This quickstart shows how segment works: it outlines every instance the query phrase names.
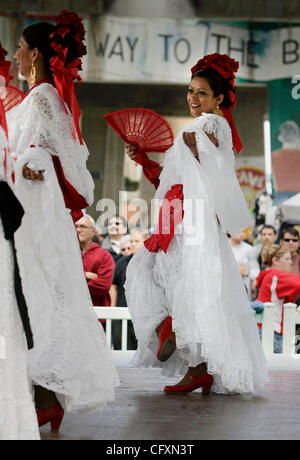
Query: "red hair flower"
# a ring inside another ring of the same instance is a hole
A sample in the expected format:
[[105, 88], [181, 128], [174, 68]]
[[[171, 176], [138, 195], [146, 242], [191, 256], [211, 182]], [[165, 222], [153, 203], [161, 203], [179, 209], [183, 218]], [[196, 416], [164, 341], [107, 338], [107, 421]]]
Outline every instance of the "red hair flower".
[[238, 71], [239, 67], [239, 63], [232, 58], [231, 58], [226, 54], [213, 53], [215, 54], [208, 55], [198, 61], [196, 65], [191, 68], [192, 76], [196, 71], [204, 69], [213, 68], [225, 79], [234, 79], [235, 75], [234, 74]]
[[[83, 43], [85, 36], [85, 31], [82, 20], [76, 13], [63, 10], [60, 15], [55, 17], [56, 25], [55, 31], [50, 36], [50, 45], [54, 52], [54, 56], [50, 58], [50, 67], [53, 72], [54, 83], [64, 104], [66, 104], [71, 112], [73, 119], [73, 135], [75, 139], [77, 133], [80, 143], [83, 143], [79, 125], [80, 110], [78, 104], [74, 82], [76, 79], [81, 83], [81, 78], [78, 73], [82, 68], [81, 61], [81, 57], [87, 53], [86, 47]], [[68, 53], [70, 45], [72, 45], [72, 61]]]
[[87, 54], [86, 46], [82, 43], [85, 38], [85, 31], [82, 20], [76, 13], [72, 12], [68, 12], [67, 10], [63, 10], [60, 15], [55, 17], [55, 19], [57, 26], [57, 32], [64, 38], [67, 33], [70, 32], [69, 26], [73, 27], [74, 39], [76, 42], [78, 50], [78, 57], [82, 57], [83, 55]]

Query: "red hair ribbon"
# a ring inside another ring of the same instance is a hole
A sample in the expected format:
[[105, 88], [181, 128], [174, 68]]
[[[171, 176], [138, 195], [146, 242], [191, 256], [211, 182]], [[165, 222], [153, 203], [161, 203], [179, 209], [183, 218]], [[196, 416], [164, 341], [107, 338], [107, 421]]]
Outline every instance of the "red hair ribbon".
[[[86, 48], [83, 44], [85, 33], [81, 18], [75, 13], [70, 13], [64, 9], [59, 16], [55, 18], [57, 26], [56, 31], [50, 35], [51, 45], [56, 55], [50, 59], [50, 67], [53, 72], [54, 83], [64, 104], [66, 103], [72, 115], [73, 121], [73, 136], [76, 140], [76, 132], [81, 145], [83, 143], [79, 123], [80, 111], [76, 95], [74, 80], [82, 81], [78, 74], [79, 70], [82, 70], [80, 58], [86, 53]], [[56, 42], [55, 37], [58, 34], [63, 40], [71, 30], [69, 26], [72, 27], [73, 38], [77, 48], [77, 57], [72, 62], [66, 63], [68, 48]]]
[[222, 111], [224, 116], [228, 122], [230, 126], [232, 133], [232, 138], [233, 148], [235, 148], [238, 154], [240, 153], [243, 148], [243, 145], [241, 141], [237, 131], [235, 125], [230, 108], [228, 107], [220, 107]]
[[228, 82], [229, 86], [228, 92], [230, 103], [229, 107], [225, 107], [220, 104], [220, 107], [231, 128], [232, 134], [233, 148], [235, 148], [238, 154], [242, 150], [243, 146], [236, 129], [230, 108], [231, 107], [234, 108], [236, 104], [235, 83], [234, 81], [235, 77], [235, 72], [237, 72], [239, 68], [239, 63], [232, 58], [225, 54], [214, 53], [206, 56], [198, 61], [196, 65], [191, 68], [191, 72], [193, 76], [198, 70], [204, 70], [210, 68], [214, 69]]

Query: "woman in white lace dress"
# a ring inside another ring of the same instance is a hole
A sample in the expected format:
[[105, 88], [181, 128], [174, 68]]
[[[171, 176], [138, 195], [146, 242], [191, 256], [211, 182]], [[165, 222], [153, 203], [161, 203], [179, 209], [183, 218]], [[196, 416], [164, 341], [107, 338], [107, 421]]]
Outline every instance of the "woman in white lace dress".
[[[1, 125], [1, 121], [5, 115], [3, 107], [0, 107], [1, 114], [0, 119], [0, 440], [36, 440], [40, 439], [32, 392], [30, 386], [27, 369], [27, 353], [25, 336], [17, 303], [15, 289], [15, 281], [16, 269], [13, 256], [13, 232], [19, 226], [22, 211], [6, 181], [10, 172], [7, 139], [4, 131]], [[32, 337], [29, 330], [28, 341], [28, 346], [32, 347]]]
[[15, 169], [15, 192], [19, 198], [25, 211], [22, 226], [16, 234], [16, 245], [24, 292], [30, 314], [35, 343], [34, 349], [29, 352], [29, 375], [35, 385], [35, 398], [40, 426], [50, 421], [52, 430], [58, 430], [63, 416], [63, 411], [101, 411], [109, 401], [114, 401], [114, 391], [119, 382], [104, 333], [96, 318], [84, 274], [80, 250], [73, 220], [82, 216], [81, 209], [92, 203], [94, 183], [86, 167], [88, 151], [81, 138], [78, 121], [79, 115], [73, 79], [80, 68], [78, 57], [82, 56], [83, 27], [80, 18], [74, 13], [63, 12], [57, 19], [57, 25], [39, 23], [29, 27], [23, 31], [14, 57], [20, 72], [28, 81], [29, 91], [21, 104], [10, 111], [7, 118], [12, 154], [16, 156]]
[[[257, 327], [238, 268], [229, 243], [227, 233], [235, 234], [250, 224], [250, 216], [235, 174], [233, 146], [240, 151], [241, 145], [229, 111], [235, 104], [234, 74], [239, 64], [227, 56], [216, 53], [200, 60], [192, 70], [192, 77], [187, 96], [191, 114], [196, 119], [180, 132], [171, 148], [166, 152], [163, 170], [158, 177], [158, 169], [146, 158], [143, 165], [145, 174], [158, 188], [155, 198], [164, 199], [159, 227], [132, 260], [127, 269], [126, 295], [139, 345], [135, 362], [141, 366], [161, 367], [166, 375], [185, 375], [177, 385], [165, 387], [164, 392], [183, 394], [202, 387], [203, 393], [209, 393], [211, 388], [217, 393], [251, 393], [264, 386], [267, 379], [266, 365]], [[132, 159], [135, 155], [135, 148], [128, 146], [128, 154]], [[173, 215], [170, 207], [164, 205], [173, 201], [175, 208]], [[156, 178], [150, 177], [153, 171], [157, 174]]]

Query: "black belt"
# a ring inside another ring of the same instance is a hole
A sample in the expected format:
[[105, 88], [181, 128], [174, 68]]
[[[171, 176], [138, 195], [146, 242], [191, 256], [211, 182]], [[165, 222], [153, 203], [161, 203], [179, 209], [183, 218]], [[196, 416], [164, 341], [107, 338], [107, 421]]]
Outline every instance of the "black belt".
[[23, 325], [27, 342], [28, 349], [33, 348], [33, 338], [26, 302], [23, 294], [21, 281], [14, 240], [14, 232], [20, 227], [24, 211], [20, 203], [6, 182], [0, 180], [0, 214], [3, 226], [5, 239], [11, 241], [14, 261], [14, 286], [17, 303], [20, 315]]

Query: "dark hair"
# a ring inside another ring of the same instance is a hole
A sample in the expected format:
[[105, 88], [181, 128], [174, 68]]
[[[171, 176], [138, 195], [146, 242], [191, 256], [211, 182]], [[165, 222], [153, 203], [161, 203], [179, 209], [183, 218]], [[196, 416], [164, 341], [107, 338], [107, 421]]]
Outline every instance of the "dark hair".
[[277, 234], [275, 227], [271, 225], [267, 224], [265, 226], [264, 224], [259, 233], [263, 233], [261, 232], [265, 229], [272, 229], [275, 235]]
[[74, 61], [79, 56], [78, 49], [78, 45], [74, 39], [74, 28], [69, 24], [70, 32], [66, 34], [63, 39], [60, 34], [56, 33], [53, 38], [49, 39], [51, 34], [57, 30], [57, 26], [48, 22], [40, 22], [26, 27], [22, 33], [22, 34], [30, 49], [37, 48], [42, 53], [44, 60], [44, 64], [48, 72], [51, 73], [49, 62], [50, 58], [55, 56], [56, 54], [50, 44], [54, 39], [57, 44], [61, 44], [63, 47], [67, 47], [68, 51], [66, 59], [66, 64]]
[[228, 90], [232, 88], [227, 80], [222, 77], [216, 70], [212, 68], [207, 68], [209, 69], [204, 69], [198, 70], [193, 74], [191, 79], [197, 77], [204, 78], [208, 83], [214, 94], [214, 98], [222, 94], [225, 96], [220, 106], [227, 107], [231, 106]]
[[284, 239], [284, 235], [285, 233], [289, 233], [294, 236], [298, 238], [299, 240], [299, 232], [293, 227], [286, 227], [281, 231], [280, 238], [280, 239]]

